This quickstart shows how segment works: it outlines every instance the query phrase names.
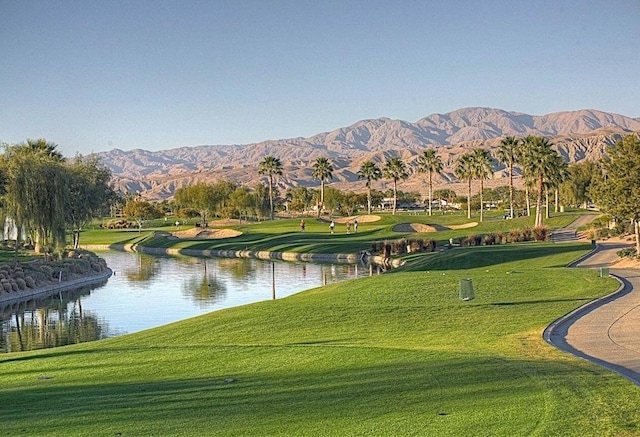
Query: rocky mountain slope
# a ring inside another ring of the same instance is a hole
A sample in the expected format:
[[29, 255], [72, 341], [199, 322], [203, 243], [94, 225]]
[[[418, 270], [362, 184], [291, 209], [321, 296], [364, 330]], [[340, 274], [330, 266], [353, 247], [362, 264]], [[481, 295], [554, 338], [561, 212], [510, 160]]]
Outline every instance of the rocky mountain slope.
[[[640, 119], [593, 110], [570, 111], [537, 116], [488, 108], [464, 108], [445, 114], [432, 114], [413, 123], [385, 118], [358, 121], [350, 126], [304, 138], [270, 140], [252, 144], [185, 147], [155, 152], [140, 150], [124, 151], [116, 149], [97, 154], [112, 171], [114, 186], [123, 191], [141, 193], [144, 198], [157, 200], [171, 197], [176, 189], [196, 182], [228, 179], [244, 184], [253, 185], [265, 180], [258, 175], [257, 165], [265, 156], [272, 155], [281, 159], [285, 174], [277, 180], [281, 189], [302, 185], [315, 187], [319, 184], [312, 179], [312, 163], [317, 157], [325, 156], [331, 159], [335, 170], [331, 184], [341, 189], [362, 190], [365, 182], [357, 180], [357, 172], [362, 162], [371, 160], [382, 163], [390, 156], [398, 156], [408, 164], [411, 175], [399, 188], [405, 191], [424, 191], [426, 175], [417, 172], [416, 159], [425, 147], [436, 147], [445, 162], [445, 172], [435, 183], [439, 189], [445, 184], [454, 189], [459, 189], [460, 185], [453, 175], [456, 157], [474, 147], [481, 147], [494, 150], [504, 136], [540, 135], [551, 138], [556, 147], [568, 162], [578, 162], [584, 159], [597, 159], [603, 155], [606, 146], [614, 144], [623, 134], [640, 131]], [[500, 179], [505, 170], [496, 164], [495, 179], [488, 185], [502, 185], [507, 182]], [[385, 181], [379, 181], [378, 189], [385, 188]]]

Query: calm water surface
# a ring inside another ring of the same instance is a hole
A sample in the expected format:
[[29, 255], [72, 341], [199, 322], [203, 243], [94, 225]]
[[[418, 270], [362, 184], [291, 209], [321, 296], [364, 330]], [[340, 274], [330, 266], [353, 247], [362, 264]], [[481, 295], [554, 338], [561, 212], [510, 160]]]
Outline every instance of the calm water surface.
[[108, 252], [100, 254], [115, 273], [105, 284], [75, 290], [37, 301], [0, 306], [0, 352], [13, 352], [95, 340], [144, 330], [220, 309], [271, 299], [285, 297], [298, 292], [326, 284], [372, 274], [368, 265], [290, 263], [245, 259], [189, 258], [160, 257], [125, 252]]

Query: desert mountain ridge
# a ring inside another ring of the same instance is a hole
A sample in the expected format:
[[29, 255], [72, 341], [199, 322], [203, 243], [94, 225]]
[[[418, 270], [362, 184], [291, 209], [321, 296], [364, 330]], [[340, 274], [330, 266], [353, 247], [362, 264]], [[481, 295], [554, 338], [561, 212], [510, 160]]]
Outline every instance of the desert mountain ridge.
[[[300, 137], [240, 145], [207, 145], [184, 147], [152, 152], [140, 149], [125, 151], [116, 149], [96, 154], [112, 171], [114, 187], [124, 192], [139, 192], [144, 198], [155, 200], [171, 198], [176, 189], [196, 182], [226, 179], [251, 186], [266, 180], [258, 174], [258, 164], [266, 156], [276, 156], [282, 161], [284, 174], [276, 180], [280, 189], [302, 186], [316, 187], [320, 184], [312, 178], [312, 163], [319, 156], [330, 158], [334, 168], [334, 178], [330, 183], [339, 189], [359, 191], [364, 189], [364, 181], [358, 180], [357, 173], [361, 163], [367, 160], [382, 163], [390, 156], [399, 156], [408, 166], [410, 177], [399, 184], [399, 189], [406, 191], [424, 191], [426, 175], [417, 172], [417, 159], [424, 148], [436, 147], [445, 165], [443, 174], [435, 178], [434, 185], [440, 189], [447, 183], [449, 188], [460, 190], [461, 185], [452, 174], [457, 157], [475, 147], [481, 147], [493, 151], [505, 136], [523, 137], [527, 135], [547, 136], [566, 160], [571, 163], [587, 159], [595, 160], [603, 156], [606, 147], [613, 144], [625, 134], [640, 131], [640, 119], [594, 110], [565, 111], [539, 116], [490, 108], [473, 107], [460, 109], [444, 114], [432, 114], [413, 123], [384, 117], [359, 121], [349, 126], [305, 138]], [[504, 168], [496, 164], [495, 178], [488, 185], [505, 185]], [[386, 181], [380, 180], [376, 189], [384, 189]]]

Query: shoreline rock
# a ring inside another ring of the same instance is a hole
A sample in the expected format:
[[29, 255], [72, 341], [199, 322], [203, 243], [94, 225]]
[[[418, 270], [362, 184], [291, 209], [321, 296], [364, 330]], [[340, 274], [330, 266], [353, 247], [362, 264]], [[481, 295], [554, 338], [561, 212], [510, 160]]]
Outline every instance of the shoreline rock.
[[17, 302], [29, 300], [35, 298], [42, 298], [60, 292], [82, 287], [83, 286], [101, 282], [112, 276], [112, 270], [108, 268], [105, 270], [94, 274], [46, 285], [32, 289], [19, 291], [0, 295], [0, 304], [9, 304]]
[[389, 267], [397, 267], [405, 263], [404, 261], [395, 259], [389, 259], [379, 256], [372, 256], [365, 251], [355, 254], [333, 254], [311, 253], [279, 252], [263, 251], [237, 250], [210, 250], [159, 248], [153, 248], [142, 246], [135, 244], [114, 244], [112, 245], [92, 245], [82, 246], [86, 250], [104, 251], [115, 250], [129, 252], [135, 252], [153, 255], [186, 256], [203, 256], [225, 258], [245, 258], [267, 260], [272, 260], [314, 262], [357, 263], [364, 260], [367, 260], [375, 264], [383, 265]]

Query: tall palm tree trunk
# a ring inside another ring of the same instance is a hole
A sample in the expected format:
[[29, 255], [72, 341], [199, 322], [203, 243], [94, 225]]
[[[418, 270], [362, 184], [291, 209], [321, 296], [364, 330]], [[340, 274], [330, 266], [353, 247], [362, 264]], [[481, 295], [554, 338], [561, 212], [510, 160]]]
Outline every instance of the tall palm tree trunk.
[[634, 225], [634, 228], [636, 240], [636, 255], [640, 255], [640, 223], [637, 219], [633, 221]]
[[484, 180], [480, 179], [480, 217], [479, 221], [482, 222], [483, 220], [483, 206], [484, 208], [483, 201], [483, 181]]
[[368, 203], [368, 214], [371, 215], [372, 206], [371, 191], [371, 187], [369, 182], [368, 187], [367, 201]]
[[545, 202], [545, 218], [548, 219], [550, 218], [550, 198], [548, 189], [546, 189], [545, 192], [545, 197], [546, 195]]
[[467, 198], [468, 213], [467, 218], [470, 219], [471, 217], [471, 179], [468, 179], [468, 200]]
[[512, 220], [514, 217], [514, 196], [513, 175], [513, 166], [511, 163], [509, 170], [509, 189], [510, 211], [510, 216]]
[[432, 216], [432, 205], [433, 201], [432, 184], [432, 173], [430, 170], [429, 175], [429, 203], [428, 212], [429, 216]]
[[269, 190], [270, 210], [270, 217], [272, 221], [274, 220], [274, 216], [273, 199], [273, 194], [272, 190], [273, 182], [273, 178], [271, 174], [269, 176]]
[[396, 214], [397, 204], [397, 181], [394, 177], [393, 182], [393, 190], [394, 194], [393, 205], [393, 209], [392, 214], [394, 215]]
[[537, 196], [536, 211], [535, 228], [543, 225], [542, 207], [543, 205], [543, 178], [541, 175], [538, 180], [537, 186], [538, 192]]

